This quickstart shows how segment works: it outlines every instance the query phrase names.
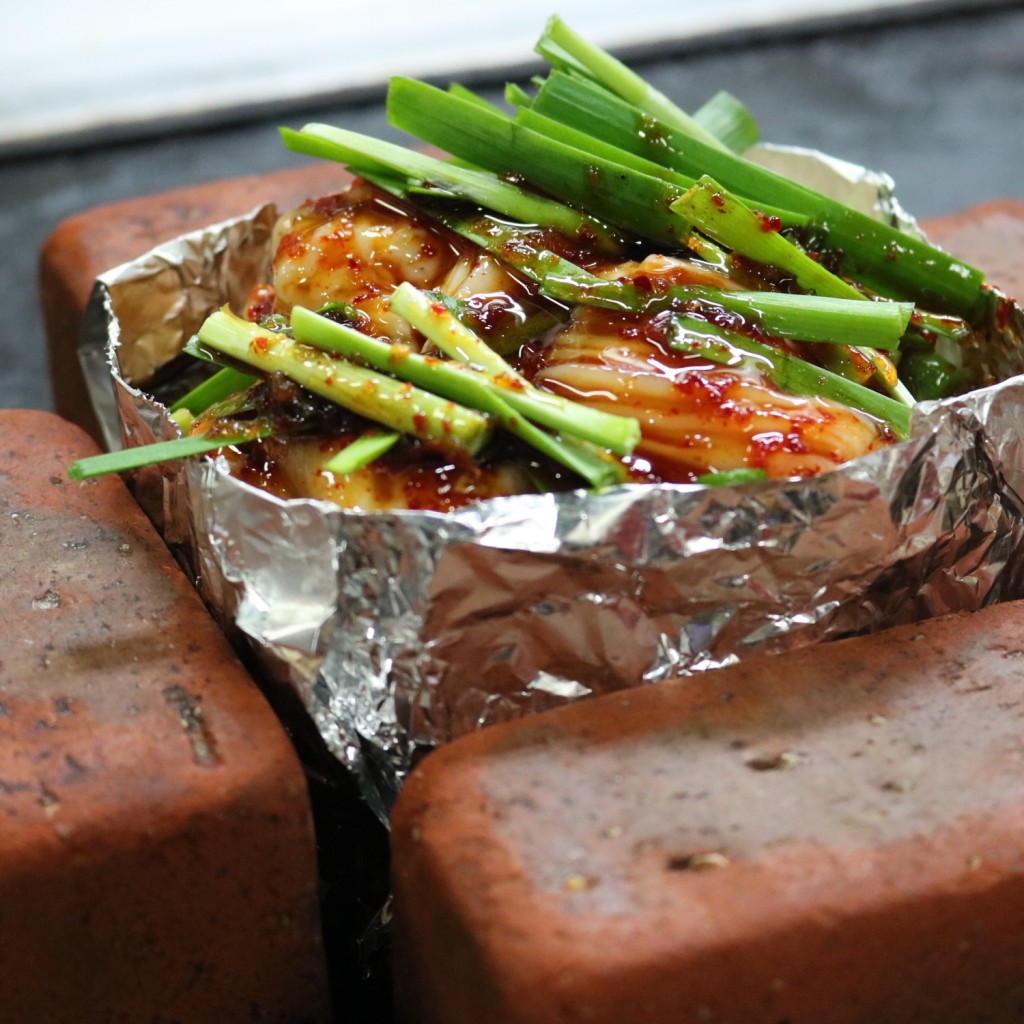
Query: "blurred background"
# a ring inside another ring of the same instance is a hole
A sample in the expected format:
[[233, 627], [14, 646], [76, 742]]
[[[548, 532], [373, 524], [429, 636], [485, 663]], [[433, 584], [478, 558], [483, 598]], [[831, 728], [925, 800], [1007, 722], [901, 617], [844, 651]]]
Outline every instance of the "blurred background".
[[87, 5], [61, 0], [35, 0], [4, 11], [6, 54], [0, 68], [0, 276], [8, 328], [0, 337], [0, 407], [52, 407], [36, 278], [39, 248], [62, 220], [83, 209], [172, 188], [295, 165], [300, 159], [283, 151], [276, 138], [276, 125], [321, 120], [394, 139], [383, 112], [385, 80], [393, 73], [464, 82], [497, 99], [507, 78], [524, 82], [537, 67], [532, 48], [546, 18], [555, 8], [576, 30], [616, 52], [684, 108], [694, 108], [719, 89], [729, 89], [750, 107], [769, 141], [811, 146], [893, 175], [902, 204], [921, 218], [946, 213], [986, 199], [1023, 196], [1024, 10], [1019, 0], [902, 0], [650, 0], [636, 7], [569, 0], [519, 0], [513, 6], [454, 0], [441, 6], [398, 0], [374, 7], [294, 0], [286, 4], [257, 0], [243, 6], [210, 0], [182, 0], [167, 7], [103, 0]]
[[7, 10], [8, 36], [21, 43], [7, 52], [1, 73], [7, 84], [0, 92], [0, 143], [9, 151], [65, 143], [70, 139], [130, 134], [139, 127], [199, 118], [207, 121], [273, 104], [373, 89], [395, 72], [418, 76], [456, 72], [464, 74], [526, 64], [541, 25], [554, 10], [600, 45], [624, 49], [688, 38], [866, 14], [891, 9], [936, 6], [923, 0], [689, 0], [647, 0], [639, 11], [627, 4], [596, 4], [583, 0], [565, 0], [553, 8], [549, 0], [520, 0], [512, 4], [486, 4], [471, 0], [449, 0], [440, 7], [408, 0], [392, 0], [380, 9], [350, 8], [323, 0], [253, 0], [244, 6], [216, 0], [182, 0], [166, 6], [111, 0], [82, 4], [66, 0], [43, 0]]

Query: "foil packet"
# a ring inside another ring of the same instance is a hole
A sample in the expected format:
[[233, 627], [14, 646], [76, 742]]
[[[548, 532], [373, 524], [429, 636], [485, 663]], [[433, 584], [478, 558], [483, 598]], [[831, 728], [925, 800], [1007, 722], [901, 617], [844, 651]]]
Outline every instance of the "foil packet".
[[[993, 603], [1024, 594], [1024, 438], [1018, 415], [1024, 404], [1024, 322], [1015, 306], [1011, 318], [993, 326], [983, 354], [987, 371], [1005, 382], [914, 410], [909, 440], [807, 481], [766, 481], [731, 487], [625, 485], [607, 491], [530, 495], [490, 500], [453, 513], [356, 511], [315, 500], [279, 500], [230, 476], [223, 460], [196, 459], [139, 470], [132, 483], [139, 498], [224, 626], [250, 643], [268, 680], [294, 688], [330, 750], [359, 776], [367, 801], [384, 819], [406, 774], [421, 754], [469, 730], [588, 696], [716, 668], [749, 657]], [[178, 430], [150, 390], [209, 311], [227, 302], [239, 308], [252, 283], [266, 278], [275, 210], [269, 206], [170, 243], [100, 277], [88, 308], [80, 356], [111, 447], [174, 437]], [[889, 180], [817, 154], [770, 148], [757, 158], [907, 230], [917, 230], [895, 201]]]

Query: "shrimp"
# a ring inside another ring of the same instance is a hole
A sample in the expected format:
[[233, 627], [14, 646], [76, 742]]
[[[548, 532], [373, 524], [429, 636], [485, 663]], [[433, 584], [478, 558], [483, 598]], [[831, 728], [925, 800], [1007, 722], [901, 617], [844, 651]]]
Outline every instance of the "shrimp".
[[598, 276], [614, 279], [628, 279], [646, 291], [656, 294], [672, 286], [708, 287], [723, 290], [738, 290], [740, 285], [723, 271], [702, 262], [659, 254], [650, 254], [640, 261], [630, 261], [614, 264], [597, 271]]
[[821, 398], [793, 396], [780, 391], [752, 365], [721, 366], [703, 358], [674, 351], [666, 341], [668, 315], [638, 316], [579, 308], [569, 326], [556, 335], [533, 382], [577, 401], [640, 420], [642, 437], [634, 456], [647, 462], [656, 479], [686, 483], [703, 474], [741, 468], [763, 469], [770, 478], [805, 477], [828, 470], [894, 441], [886, 427], [847, 407]]
[[[865, 415], [825, 399], [782, 393], [751, 358], [724, 365], [671, 347], [674, 313], [624, 313], [584, 306], [555, 310], [539, 296], [537, 287], [498, 258], [368, 184], [359, 183], [344, 193], [306, 204], [279, 220], [275, 233], [272, 287], [254, 293], [253, 305], [286, 315], [295, 304], [314, 309], [339, 300], [354, 307], [363, 319], [359, 329], [421, 350], [428, 346], [407, 322], [391, 313], [388, 301], [394, 287], [405, 281], [459, 300], [476, 330], [540, 388], [640, 421], [642, 439], [627, 466], [633, 481], [691, 482], [704, 474], [746, 467], [761, 469], [772, 478], [805, 477], [830, 469], [895, 440], [888, 428]], [[257, 443], [249, 460], [233, 460], [236, 472], [281, 496], [311, 496], [363, 508], [455, 508], [469, 501], [545, 488], [560, 489], [573, 483], [509, 442], [481, 461], [447, 461], [441, 454], [406, 444], [345, 479], [323, 471], [324, 463], [368, 427], [356, 423], [339, 432]], [[727, 290], [739, 288], [742, 277], [702, 261], [661, 254], [616, 263], [583, 253], [596, 275], [629, 281], [653, 296], [679, 286]]]
[[287, 313], [294, 304], [316, 309], [332, 302], [348, 302], [368, 317], [370, 333], [410, 344], [414, 339], [411, 327], [388, 310], [387, 301], [395, 286], [406, 280], [421, 288], [436, 288], [472, 247], [370, 185], [358, 184], [346, 192], [306, 204], [279, 219], [274, 232], [273, 284], [275, 312]]

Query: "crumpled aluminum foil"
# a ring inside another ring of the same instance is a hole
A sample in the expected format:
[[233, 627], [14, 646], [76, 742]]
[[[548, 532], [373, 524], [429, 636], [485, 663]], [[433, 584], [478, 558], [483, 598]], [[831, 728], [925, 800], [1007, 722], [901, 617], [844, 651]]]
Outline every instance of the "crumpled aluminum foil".
[[[311, 500], [280, 501], [231, 477], [222, 461], [197, 460], [143, 470], [134, 478], [137, 496], [194, 575], [201, 593], [226, 626], [248, 638], [271, 679], [296, 688], [328, 746], [360, 776], [368, 800], [383, 818], [418, 755], [468, 730], [582, 697], [722, 666], [747, 657], [1014, 598], [1024, 593], [1024, 455], [1018, 410], [1024, 407], [1023, 327], [1019, 320], [1002, 333], [993, 329], [991, 362], [1005, 383], [916, 410], [910, 440], [806, 482], [764, 482], [729, 488], [629, 485], [602, 493], [545, 494], [491, 500], [452, 514], [358, 512]], [[268, 208], [180, 239], [101, 277], [89, 307], [81, 355], [98, 412], [112, 441], [133, 444], [176, 435], [163, 406], [131, 383], [172, 358], [208, 311], [226, 301], [240, 304], [251, 283], [265, 277], [274, 209]], [[821, 157], [798, 159], [839, 198], [906, 224], [887, 182]]]

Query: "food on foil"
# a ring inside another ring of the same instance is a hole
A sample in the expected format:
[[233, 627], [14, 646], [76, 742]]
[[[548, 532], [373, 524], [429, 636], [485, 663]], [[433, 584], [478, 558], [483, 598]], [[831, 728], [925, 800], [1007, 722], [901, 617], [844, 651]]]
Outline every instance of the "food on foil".
[[352, 508], [450, 510], [495, 497], [628, 483], [714, 484], [809, 477], [905, 439], [914, 400], [944, 397], [984, 382], [966, 360], [993, 302], [981, 275], [915, 237], [836, 203], [736, 155], [756, 137], [747, 111], [722, 94], [691, 118], [552, 18], [539, 47], [553, 68], [533, 94], [510, 90], [514, 113], [503, 112], [461, 88], [446, 92], [412, 80], [393, 81], [388, 110], [394, 123], [453, 155], [447, 161], [319, 124], [283, 134], [291, 149], [340, 160], [358, 177], [352, 187], [284, 214], [275, 226], [270, 275], [255, 285], [244, 309], [215, 311], [199, 331], [190, 352], [226, 367], [172, 405], [186, 438], [129, 456], [135, 461], [219, 450], [235, 475], [282, 498], [321, 498]]
[[[73, 476], [135, 468], [134, 487], [223, 623], [252, 644], [267, 676], [297, 692], [330, 750], [357, 774], [368, 801], [383, 817], [418, 755], [472, 729], [587, 696], [721, 667], [748, 657], [991, 603], [1024, 593], [1024, 438], [1018, 420], [1024, 393], [1023, 314], [976, 270], [929, 245], [900, 210], [885, 180], [820, 155], [750, 148], [757, 134], [740, 103], [721, 94], [691, 117], [552, 18], [538, 47], [553, 67], [532, 92], [510, 87], [505, 111], [464, 90], [394, 79], [388, 105], [392, 122], [450, 156], [444, 159], [319, 124], [283, 133], [287, 147], [345, 163], [356, 184], [280, 216], [269, 208], [178, 240], [100, 278], [88, 312], [82, 359], [91, 380], [113, 381], [123, 450], [75, 464]], [[786, 164], [805, 184], [767, 168]], [[157, 364], [152, 379], [132, 369]]]

